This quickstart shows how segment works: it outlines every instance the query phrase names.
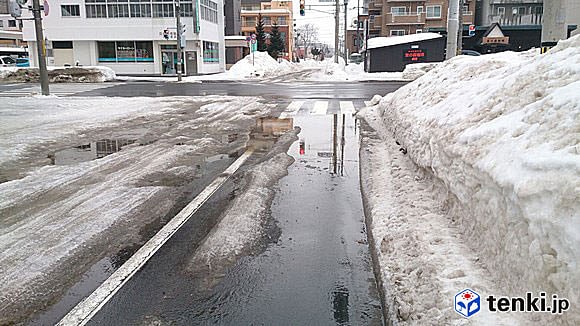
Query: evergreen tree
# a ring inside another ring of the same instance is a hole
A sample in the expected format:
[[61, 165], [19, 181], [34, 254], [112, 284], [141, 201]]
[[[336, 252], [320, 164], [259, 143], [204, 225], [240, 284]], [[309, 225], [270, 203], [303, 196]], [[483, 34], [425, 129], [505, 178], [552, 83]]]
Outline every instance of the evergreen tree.
[[267, 49], [269, 55], [275, 59], [279, 59], [278, 58], [282, 52], [283, 53], [285, 49], [285, 44], [284, 40], [283, 40], [277, 24], [273, 24], [270, 35], [270, 42]]
[[258, 51], [262, 51], [262, 52], [267, 50], [266, 37], [266, 35], [264, 29], [264, 22], [262, 17], [259, 13], [258, 19], [255, 30], [256, 31], [257, 49]]

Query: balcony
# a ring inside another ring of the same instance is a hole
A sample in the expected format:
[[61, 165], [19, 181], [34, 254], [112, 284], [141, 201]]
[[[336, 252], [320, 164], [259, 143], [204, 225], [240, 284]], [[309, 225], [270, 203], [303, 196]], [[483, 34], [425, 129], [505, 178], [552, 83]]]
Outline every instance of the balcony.
[[540, 25], [542, 20], [542, 14], [528, 14], [526, 15], [490, 15], [490, 23], [498, 23], [503, 26], [520, 25]]
[[425, 24], [425, 13], [408, 12], [403, 14], [401, 13], [392, 14], [394, 13], [389, 13], [385, 15], [386, 19], [385, 20], [386, 25], [410, 25]]
[[383, 17], [381, 16], [375, 16], [374, 19], [373, 23], [371, 24], [371, 28], [376, 29], [381, 29], [383, 24]]

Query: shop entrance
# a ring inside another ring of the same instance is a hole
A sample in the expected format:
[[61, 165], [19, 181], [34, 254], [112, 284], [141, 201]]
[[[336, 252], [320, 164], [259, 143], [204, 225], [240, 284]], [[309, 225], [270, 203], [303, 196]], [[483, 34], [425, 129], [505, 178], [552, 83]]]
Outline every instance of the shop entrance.
[[[177, 49], [176, 45], [161, 45], [161, 61], [162, 67], [161, 71], [162, 75], [177, 75]], [[184, 64], [182, 67], [182, 74], [184, 74], [185, 70]]]

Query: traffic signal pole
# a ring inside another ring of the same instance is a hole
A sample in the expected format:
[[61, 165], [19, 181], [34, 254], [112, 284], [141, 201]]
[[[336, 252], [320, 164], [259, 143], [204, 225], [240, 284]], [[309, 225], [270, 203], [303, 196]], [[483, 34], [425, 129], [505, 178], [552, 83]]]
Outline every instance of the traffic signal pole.
[[[177, 80], [178, 82], [182, 81], [182, 51], [181, 44], [182, 32], [182, 28], [180, 20], [180, 0], [176, 0], [175, 9], [177, 29]], [[34, 0], [37, 1], [39, 0]]]
[[343, 49], [344, 51], [343, 56], [345, 61], [345, 65], [348, 65], [347, 50], [347, 22], [348, 0], [344, 0], [344, 45]]
[[35, 30], [37, 47], [37, 55], [39, 67], [40, 82], [41, 86], [41, 91], [42, 95], [50, 95], [49, 86], [49, 82], [46, 61], [46, 51], [43, 33], [42, 21], [41, 14], [41, 10], [39, 0], [32, 0], [32, 8], [35, 26]]

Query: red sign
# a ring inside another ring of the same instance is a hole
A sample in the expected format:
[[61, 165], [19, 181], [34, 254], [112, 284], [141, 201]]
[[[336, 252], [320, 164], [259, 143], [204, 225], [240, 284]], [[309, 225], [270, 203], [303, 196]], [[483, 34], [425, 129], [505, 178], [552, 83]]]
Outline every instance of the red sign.
[[404, 51], [404, 57], [405, 61], [418, 62], [423, 60], [426, 56], [426, 54], [424, 50], [420, 49], [409, 49]]

